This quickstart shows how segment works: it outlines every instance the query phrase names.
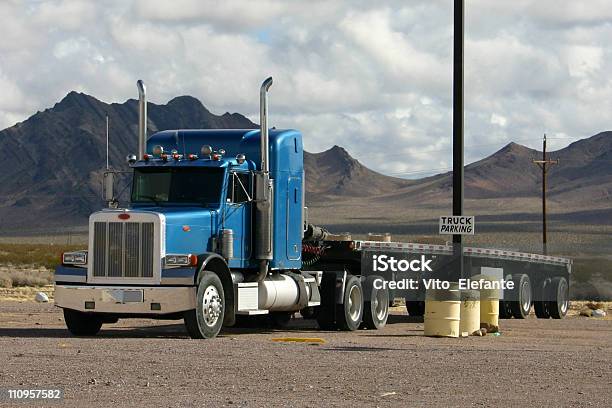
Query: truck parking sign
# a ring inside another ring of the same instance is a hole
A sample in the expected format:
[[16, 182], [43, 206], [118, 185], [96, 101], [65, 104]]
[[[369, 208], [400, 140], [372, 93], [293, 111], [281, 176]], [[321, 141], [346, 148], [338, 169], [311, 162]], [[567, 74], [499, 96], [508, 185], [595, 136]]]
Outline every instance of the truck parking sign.
[[465, 235], [474, 235], [475, 222], [474, 221], [474, 216], [441, 216], [439, 223], [439, 234], [454, 235], [454, 234]]

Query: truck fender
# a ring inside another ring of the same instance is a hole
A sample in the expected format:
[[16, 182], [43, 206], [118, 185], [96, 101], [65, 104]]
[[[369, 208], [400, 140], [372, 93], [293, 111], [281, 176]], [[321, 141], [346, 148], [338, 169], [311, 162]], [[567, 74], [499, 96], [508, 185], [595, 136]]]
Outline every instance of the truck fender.
[[[345, 285], [348, 273], [344, 268], [343, 270], [328, 271], [323, 271], [322, 291], [328, 292], [332, 287], [334, 291], [333, 296], [335, 304], [343, 304]], [[324, 296], [332, 296], [329, 292]], [[323, 292], [321, 295], [323, 299]]]
[[226, 261], [218, 253], [206, 253], [198, 255], [198, 273], [195, 278], [194, 284], [197, 286], [205, 271], [217, 274], [222, 282], [224, 293], [225, 302], [224, 325], [231, 326], [235, 324], [235, 312], [234, 289], [231, 273]]

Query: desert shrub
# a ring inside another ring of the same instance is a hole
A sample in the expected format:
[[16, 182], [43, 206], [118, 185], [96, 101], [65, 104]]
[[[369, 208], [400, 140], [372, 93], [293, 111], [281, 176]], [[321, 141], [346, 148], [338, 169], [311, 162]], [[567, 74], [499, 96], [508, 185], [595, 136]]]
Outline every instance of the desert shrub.
[[64, 245], [42, 244], [0, 244], [0, 265], [29, 265], [48, 268], [51, 269], [60, 264], [62, 252], [72, 251], [85, 248], [87, 246], [79, 245]]
[[0, 271], [0, 287], [9, 288], [13, 287], [26, 286], [38, 287], [48, 285], [53, 283], [53, 272], [45, 269], [13, 269], [5, 268]]

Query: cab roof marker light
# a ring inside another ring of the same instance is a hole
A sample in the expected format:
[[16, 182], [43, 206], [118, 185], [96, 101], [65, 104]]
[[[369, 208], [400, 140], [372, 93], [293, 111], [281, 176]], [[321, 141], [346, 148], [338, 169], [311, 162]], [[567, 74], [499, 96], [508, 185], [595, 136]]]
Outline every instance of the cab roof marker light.
[[211, 146], [209, 145], [203, 145], [201, 148], [201, 152], [202, 156], [210, 156], [213, 152], [213, 150]]
[[150, 155], [146, 153], [143, 155], [143, 160], [148, 161], [150, 159]]
[[211, 157], [213, 161], [219, 161], [221, 157], [218, 153], [214, 153]]
[[194, 154], [190, 154], [189, 153], [188, 158], [190, 161], [197, 160], [198, 158], [198, 156]]
[[162, 146], [160, 145], [156, 145], [153, 149], [153, 154], [154, 156], [159, 157], [164, 153], [164, 150]]

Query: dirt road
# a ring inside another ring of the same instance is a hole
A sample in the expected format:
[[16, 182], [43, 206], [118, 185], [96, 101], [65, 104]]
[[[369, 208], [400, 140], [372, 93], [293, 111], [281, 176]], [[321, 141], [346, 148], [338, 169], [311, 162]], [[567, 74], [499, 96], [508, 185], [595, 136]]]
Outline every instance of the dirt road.
[[[312, 406], [609, 406], [612, 399], [612, 321], [572, 317], [560, 321], [535, 319], [503, 321], [501, 337], [439, 339], [422, 337], [422, 325], [397, 311], [390, 323], [383, 331], [320, 332], [312, 322], [297, 319], [284, 331], [233, 329], [224, 331], [221, 337], [206, 342], [188, 339], [180, 321], [125, 320], [105, 327], [97, 338], [74, 338], [64, 329], [61, 311], [48, 304], [0, 301], [0, 388], [62, 388], [66, 399], [48, 406]], [[274, 342], [279, 337], [320, 337], [324, 344]], [[39, 401], [18, 406], [41, 406]], [[0, 404], [17, 405], [4, 400]]]

